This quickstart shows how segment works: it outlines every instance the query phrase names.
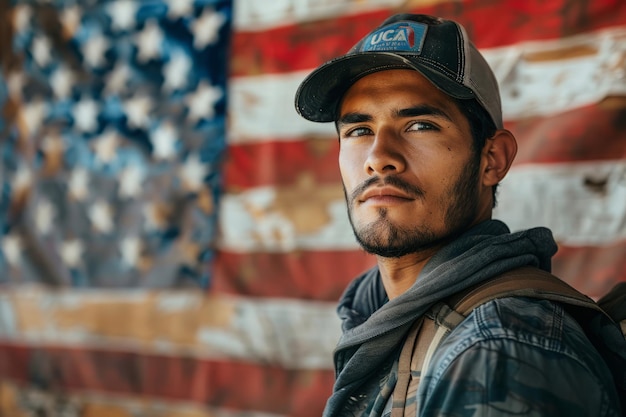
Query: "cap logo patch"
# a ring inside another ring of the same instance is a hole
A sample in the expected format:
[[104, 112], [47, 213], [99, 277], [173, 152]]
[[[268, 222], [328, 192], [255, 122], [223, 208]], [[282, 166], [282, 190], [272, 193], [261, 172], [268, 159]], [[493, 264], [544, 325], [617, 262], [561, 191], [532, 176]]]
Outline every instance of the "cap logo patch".
[[425, 24], [409, 22], [402, 22], [386, 26], [374, 32], [369, 36], [365, 40], [362, 47], [362, 51], [408, 51], [419, 54], [421, 51], [427, 29]]

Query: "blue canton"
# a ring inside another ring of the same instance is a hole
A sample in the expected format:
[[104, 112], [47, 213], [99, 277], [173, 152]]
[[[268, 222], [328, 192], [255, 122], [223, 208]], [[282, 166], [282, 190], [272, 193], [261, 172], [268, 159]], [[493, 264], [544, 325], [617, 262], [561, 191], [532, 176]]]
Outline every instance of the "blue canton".
[[0, 104], [8, 118], [0, 121], [2, 160], [0, 168], [2, 224], [0, 255], [1, 281], [19, 283], [34, 281], [78, 287], [166, 287], [179, 286], [206, 287], [210, 285], [209, 265], [212, 259], [216, 227], [216, 212], [222, 179], [218, 167], [225, 148], [227, 56], [231, 34], [232, 0], [64, 1], [17, 1], [12, 4], [12, 22], [14, 29], [10, 62], [0, 75]]

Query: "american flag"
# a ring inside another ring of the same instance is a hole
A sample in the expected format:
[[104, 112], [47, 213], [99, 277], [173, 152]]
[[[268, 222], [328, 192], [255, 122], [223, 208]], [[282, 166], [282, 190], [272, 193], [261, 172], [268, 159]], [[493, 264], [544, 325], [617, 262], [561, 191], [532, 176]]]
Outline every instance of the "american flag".
[[519, 151], [515, 164], [501, 187], [495, 215], [515, 230], [536, 225], [551, 226], [560, 245], [552, 270], [583, 292], [598, 298], [617, 282], [626, 279], [626, 3], [620, 0], [424, 0], [279, 0], [179, 0], [3, 1], [0, 8], [5, 24], [0, 50], [1, 214], [0, 271], [0, 416], [179, 416], [319, 416], [333, 384], [331, 356], [340, 328], [334, 310], [337, 298], [352, 277], [375, 263], [358, 248], [347, 220], [336, 159], [338, 149], [333, 126], [309, 123], [296, 116], [292, 100], [299, 82], [318, 64], [341, 54], [393, 12], [428, 13], [460, 21], [491, 64], [500, 82], [506, 127], [518, 137]]

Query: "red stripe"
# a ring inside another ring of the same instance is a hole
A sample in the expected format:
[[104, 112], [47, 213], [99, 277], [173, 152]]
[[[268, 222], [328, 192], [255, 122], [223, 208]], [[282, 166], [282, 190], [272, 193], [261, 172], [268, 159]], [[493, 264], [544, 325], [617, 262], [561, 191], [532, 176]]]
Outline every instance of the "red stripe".
[[241, 189], [270, 185], [277, 186], [293, 185], [301, 175], [311, 175], [316, 183], [341, 183], [337, 160], [339, 148], [337, 139], [325, 139], [275, 142], [270, 141], [228, 146], [228, 158], [224, 166], [225, 184], [234, 191]]
[[218, 361], [203, 360], [187, 357], [175, 357], [95, 349], [84, 349], [53, 346], [39, 347], [26, 346], [5, 341], [0, 343], [0, 373], [5, 380], [31, 384], [69, 393], [88, 391], [145, 398], [150, 397], [160, 400], [188, 401], [215, 407], [246, 411], [264, 412], [293, 416], [320, 417], [326, 399], [330, 393], [333, 382], [333, 372], [328, 370], [287, 370], [271, 364], [263, 365], [222, 360]]
[[389, 15], [385, 10], [376, 12], [364, 13], [280, 27], [259, 32], [246, 32], [241, 28], [233, 34], [232, 43], [232, 58], [230, 62], [231, 76], [248, 75], [256, 75], [266, 73], [283, 73], [313, 68], [321, 63], [344, 53], [355, 43]]
[[[479, 0], [468, 0], [461, 3], [455, 1], [424, 7], [406, 8], [411, 11], [436, 15], [457, 20], [464, 24], [470, 35], [480, 49], [509, 45], [522, 41], [554, 39], [604, 28], [622, 25], [626, 22], [626, 2], [619, 0], [596, 0], [587, 2], [566, 0], [540, 1], [523, 1], [513, 0], [497, 2], [487, 2]], [[396, 10], [389, 9], [279, 27], [263, 31], [248, 32], [243, 28], [238, 28], [233, 37], [231, 72], [234, 76], [270, 73], [282, 73], [313, 68], [330, 59], [343, 54], [367, 33]]]
[[[336, 301], [350, 281], [360, 273], [374, 265], [375, 259], [359, 250], [331, 252], [313, 251], [284, 254], [255, 253], [251, 254], [238, 254], [221, 252], [216, 267], [213, 287], [214, 291], [258, 297], [273, 297], [311, 299], [329, 301]], [[626, 240], [613, 245], [598, 247], [572, 247], [562, 246], [554, 259], [553, 272], [580, 290], [591, 296], [596, 297], [605, 293], [609, 287], [620, 281], [626, 281]]]
[[573, 247], [561, 246], [553, 260], [553, 272], [582, 292], [593, 298], [598, 298], [607, 293], [610, 288], [619, 282], [626, 281], [626, 240], [614, 244], [597, 247]]
[[[512, 131], [518, 140], [518, 153], [514, 164], [596, 161], [626, 159], [626, 101], [614, 100], [612, 105], [606, 104], [592, 105], [556, 115], [507, 123], [506, 127]], [[228, 150], [229, 155], [225, 165], [225, 182], [231, 191], [235, 192], [243, 189], [262, 186], [291, 186], [303, 175], [310, 175], [317, 184], [341, 183], [337, 162], [339, 147], [335, 137], [323, 139], [309, 139], [289, 141], [268, 141], [253, 143], [231, 145]]]
[[309, 299], [325, 301], [336, 301], [352, 278], [375, 264], [375, 259], [359, 249], [350, 251], [308, 251], [278, 254], [272, 253], [257, 253], [241, 254], [222, 251], [218, 253], [214, 271], [214, 276], [211, 288], [216, 292], [258, 297], [271, 297]]
[[611, 103], [607, 102], [588, 106], [552, 116], [513, 122], [506, 125], [514, 134], [518, 140], [518, 153], [515, 164], [593, 161], [626, 159], [626, 99], [613, 99]]

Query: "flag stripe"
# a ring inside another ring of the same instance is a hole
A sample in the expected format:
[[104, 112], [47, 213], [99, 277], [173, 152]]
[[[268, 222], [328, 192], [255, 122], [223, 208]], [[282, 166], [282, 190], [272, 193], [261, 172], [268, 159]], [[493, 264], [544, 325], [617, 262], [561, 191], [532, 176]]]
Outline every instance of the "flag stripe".
[[[297, 255], [298, 266], [285, 260], [288, 255], [293, 259], [292, 255], [263, 253], [247, 254], [222, 251], [220, 255], [220, 261], [215, 273], [214, 290], [223, 293], [243, 294], [253, 297], [297, 297], [307, 299], [313, 298], [331, 301], [337, 300], [349, 282], [368, 266], [373, 265], [374, 261], [373, 257], [365, 257], [360, 250], [340, 252], [341, 259], [330, 256], [328, 251], [303, 251]], [[626, 280], [626, 241], [619, 241], [608, 245], [571, 247], [561, 244], [554, 261], [553, 272], [572, 284], [584, 290], [588, 295], [597, 297], [605, 293], [610, 284]], [[256, 270], [263, 270], [263, 275], [252, 273]]]
[[293, 250], [340, 249], [355, 249], [355, 243], [347, 217], [344, 198], [340, 185], [317, 185], [311, 182], [307, 190], [297, 187], [273, 188], [269, 187], [249, 189], [237, 195], [233, 194], [224, 195], [220, 203], [222, 232], [218, 244], [221, 249], [245, 252], [267, 251], [272, 252], [288, 252]]
[[[263, 3], [256, 0], [236, 0], [236, 12], [233, 23], [237, 31], [264, 31], [293, 22], [304, 23], [327, 19], [335, 19], [339, 16], [362, 15], [378, 10], [384, 9], [388, 13], [393, 9], [405, 6], [406, 0], [360, 0], [356, 2], [352, 0], [330, 0], [318, 1], [302, 0], [276, 1], [269, 3]], [[452, 2], [458, 2], [458, 0], [421, 0], [422, 5]]]
[[561, 277], [575, 288], [593, 298], [598, 299], [608, 292], [613, 286], [620, 282], [626, 282], [626, 240], [612, 244], [600, 246], [570, 247], [561, 244], [558, 251], [553, 259], [552, 272]]
[[499, 204], [494, 211], [494, 216], [505, 221], [513, 231], [539, 225], [549, 225], [555, 237], [561, 244], [572, 246], [603, 245], [626, 241], [626, 229], [624, 225], [626, 212], [626, 158], [613, 161], [601, 162], [524, 165], [511, 171], [503, 181], [498, 197]]
[[[505, 123], [537, 117], [544, 118], [598, 103], [607, 97], [626, 95], [622, 64], [626, 51], [626, 28], [613, 28], [583, 36], [579, 36], [547, 42], [522, 44], [515, 47], [483, 50], [485, 57], [492, 66], [500, 84]], [[271, 140], [292, 140], [310, 135], [332, 136], [334, 129], [332, 124], [312, 123], [298, 116], [294, 107], [294, 98], [298, 85], [310, 71], [304, 70], [277, 75], [267, 74], [232, 78], [230, 86], [231, 105], [239, 111], [232, 114], [232, 121], [228, 134], [228, 140], [231, 145], [242, 143]]]
[[505, 123], [505, 127], [512, 131], [518, 141], [518, 153], [513, 164], [518, 166], [524, 164], [581, 162], [604, 161], [622, 159], [626, 159], [626, 131], [625, 127], [626, 113], [626, 96], [608, 98], [596, 104], [586, 106], [569, 111], [545, 117], [537, 117]]
[[[325, 137], [295, 139], [291, 141], [276, 142], [268, 140], [243, 144], [231, 145], [229, 149], [228, 160], [224, 168], [224, 176], [227, 187], [227, 192], [237, 193], [245, 189], [272, 185], [278, 187], [292, 184], [299, 178], [307, 176], [317, 184], [334, 184], [340, 181], [337, 161], [339, 146], [336, 136], [331, 138]], [[263, 160], [263, 164], [258, 163], [259, 158]]]
[[[252, 19], [238, 13], [240, 21], [235, 20], [236, 30], [233, 39], [234, 58], [231, 63], [231, 72], [233, 76], [280, 73], [309, 69], [345, 53], [366, 34], [392, 13], [389, 7], [360, 13], [338, 14], [330, 9], [326, 19], [320, 19], [320, 6], [313, 1], [299, 8], [297, 24], [284, 25], [293, 20], [293, 9], [285, 11], [284, 19], [280, 17], [280, 11], [258, 3], [257, 12]], [[516, 3], [506, 2], [487, 3], [477, 0], [467, 0], [462, 2], [446, 1], [431, 6], [412, 8], [416, 11], [454, 19], [464, 24], [470, 36], [481, 49], [499, 47], [521, 42], [550, 40], [622, 25], [626, 18], [626, 4], [617, 0], [603, 0], [584, 3], [562, 1]], [[254, 20], [275, 19], [275, 27], [264, 26], [265, 31], [253, 30]], [[238, 11], [250, 15], [248, 6], [237, 4]], [[572, 27], [573, 20], [578, 24]]]
[[[313, 250], [286, 253], [274, 253], [264, 252], [242, 253], [223, 250], [219, 252], [212, 290], [221, 293], [239, 294], [256, 297], [311, 299], [336, 302], [348, 283], [356, 276], [375, 264], [375, 259], [361, 250], [331, 251]], [[262, 276], [257, 271], [263, 271]]]
[[333, 380], [333, 372], [329, 370], [288, 370], [276, 364], [256, 364], [243, 361], [221, 361], [200, 360], [182, 355], [175, 357], [141, 353], [67, 347], [23, 345], [4, 341], [0, 343], [0, 372], [6, 380], [23, 383], [35, 380], [43, 386], [53, 382], [55, 392], [62, 391], [68, 393], [93, 392], [125, 395], [173, 401], [187, 401], [235, 410], [261, 412], [283, 415], [319, 417], [322, 411], [323, 403], [319, 400], [329, 395]]
[[[42, 346], [49, 344], [116, 351], [140, 352], [173, 357], [177, 355], [205, 360], [240, 360], [251, 363], [266, 364], [279, 364], [288, 370], [331, 369], [331, 352], [340, 334], [340, 323], [334, 311], [335, 304], [312, 301], [268, 298], [262, 299], [223, 296], [207, 296], [199, 292], [164, 291], [137, 291], [122, 295], [114, 291], [62, 291], [53, 293], [42, 290], [24, 290], [5, 293], [0, 298], [0, 311], [4, 314], [0, 329], [0, 339]], [[302, 328], [322, 331], [302, 332]]]

